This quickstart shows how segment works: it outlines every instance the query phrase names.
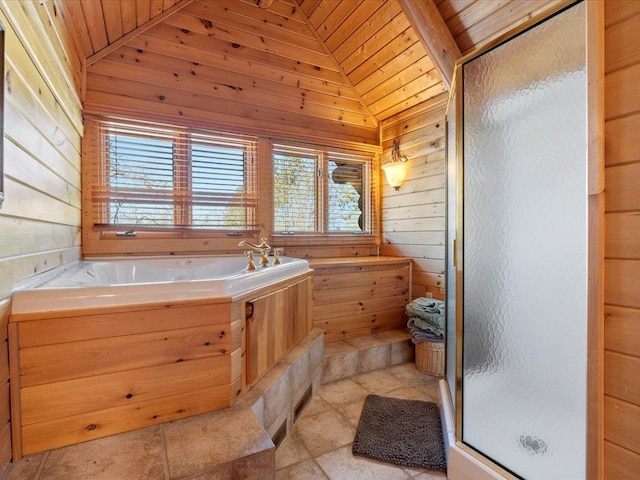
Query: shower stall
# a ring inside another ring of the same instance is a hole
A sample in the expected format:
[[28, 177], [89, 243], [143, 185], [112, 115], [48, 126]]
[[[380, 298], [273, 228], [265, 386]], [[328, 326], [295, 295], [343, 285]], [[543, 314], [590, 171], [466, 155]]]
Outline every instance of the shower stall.
[[602, 2], [567, 2], [458, 62], [447, 114], [447, 344], [446, 380], [442, 385], [448, 442], [450, 479], [514, 478], [575, 480], [598, 477], [601, 430], [601, 362], [599, 358], [602, 320], [602, 227], [603, 207], [600, 80]]

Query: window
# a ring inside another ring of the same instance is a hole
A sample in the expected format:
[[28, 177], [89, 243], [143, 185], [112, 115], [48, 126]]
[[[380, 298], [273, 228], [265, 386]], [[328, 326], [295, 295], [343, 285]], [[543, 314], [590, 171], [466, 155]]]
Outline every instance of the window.
[[363, 155], [300, 147], [278, 144], [274, 144], [273, 151], [274, 194], [274, 234], [292, 235], [299, 234], [373, 234], [371, 174], [372, 159]]
[[165, 228], [235, 230], [255, 229], [257, 224], [256, 214], [257, 194], [257, 141], [253, 138], [206, 132], [197, 132], [175, 128], [102, 121], [98, 127], [99, 153], [92, 183], [92, 200], [94, 207], [94, 224], [113, 227], [142, 229]]

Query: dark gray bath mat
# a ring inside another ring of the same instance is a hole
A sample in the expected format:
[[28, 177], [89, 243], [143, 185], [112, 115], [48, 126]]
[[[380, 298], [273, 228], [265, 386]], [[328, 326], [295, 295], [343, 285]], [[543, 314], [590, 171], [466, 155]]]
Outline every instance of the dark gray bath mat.
[[416, 400], [408, 400], [384, 397], [375, 395], [367, 395], [352, 447], [353, 454], [367, 457], [386, 462], [404, 466], [423, 468], [435, 471], [446, 472], [446, 462], [444, 452], [444, 444], [439, 409], [435, 403]]

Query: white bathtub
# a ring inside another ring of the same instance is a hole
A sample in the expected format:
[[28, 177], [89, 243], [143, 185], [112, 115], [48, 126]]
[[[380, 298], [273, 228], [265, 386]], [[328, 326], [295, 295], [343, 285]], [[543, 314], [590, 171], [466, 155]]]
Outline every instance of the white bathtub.
[[255, 289], [301, 274], [310, 270], [307, 260], [281, 256], [281, 265], [261, 267], [254, 271], [246, 271], [247, 259], [245, 255], [226, 255], [222, 256], [185, 256], [153, 257], [81, 261], [74, 262], [33, 277], [17, 286], [12, 296], [12, 313], [28, 313], [159, 302], [224, 297], [237, 298]]

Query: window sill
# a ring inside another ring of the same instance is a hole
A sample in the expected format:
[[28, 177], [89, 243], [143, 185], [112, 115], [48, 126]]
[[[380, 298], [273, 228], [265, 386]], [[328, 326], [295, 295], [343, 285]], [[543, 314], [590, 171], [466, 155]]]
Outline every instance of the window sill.
[[378, 241], [377, 236], [370, 234], [298, 234], [292, 235], [272, 234], [270, 239], [273, 244], [280, 246], [303, 246], [307, 245], [311, 246], [320, 245], [377, 245]]

